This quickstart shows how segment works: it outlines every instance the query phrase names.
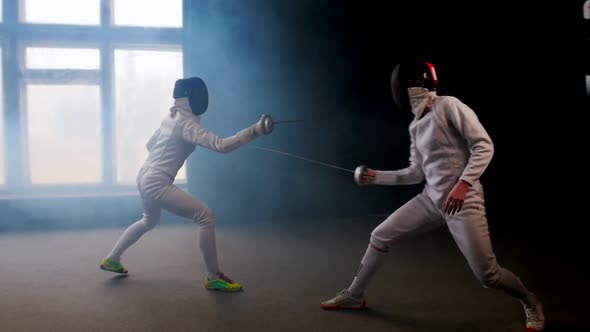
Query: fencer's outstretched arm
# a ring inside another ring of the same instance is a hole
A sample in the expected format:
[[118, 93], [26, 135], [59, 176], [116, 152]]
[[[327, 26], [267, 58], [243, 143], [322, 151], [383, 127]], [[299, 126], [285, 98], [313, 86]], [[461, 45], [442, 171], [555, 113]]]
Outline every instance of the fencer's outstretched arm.
[[182, 134], [184, 139], [189, 142], [220, 153], [228, 153], [248, 143], [258, 137], [264, 134], [262, 130], [260, 120], [259, 122], [244, 129], [232, 136], [224, 138], [221, 138], [204, 128], [198, 122], [193, 122], [184, 128]]
[[375, 177], [374, 184], [379, 185], [409, 185], [421, 183], [425, 178], [424, 174], [421, 167], [421, 157], [415, 146], [415, 141], [412, 133], [410, 133], [411, 140], [410, 149], [409, 166], [403, 169], [390, 171], [385, 171], [375, 170]]
[[151, 151], [152, 148], [156, 142], [158, 137], [159, 137], [160, 131], [159, 127], [153, 134], [146, 144], [146, 147], [148, 151]]
[[471, 186], [478, 180], [487, 168], [494, 154], [494, 145], [489, 135], [481, 123], [473, 110], [457, 98], [449, 98], [448, 102], [447, 113], [450, 123], [454, 126], [457, 131], [465, 140], [470, 153], [469, 159], [460, 178]]

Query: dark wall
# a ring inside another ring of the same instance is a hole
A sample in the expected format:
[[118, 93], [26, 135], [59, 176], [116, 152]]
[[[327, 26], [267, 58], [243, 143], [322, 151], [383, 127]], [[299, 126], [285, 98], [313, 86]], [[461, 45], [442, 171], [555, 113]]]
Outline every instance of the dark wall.
[[[519, 209], [525, 196], [541, 202], [557, 190], [555, 177], [567, 170], [564, 165], [565, 145], [576, 141], [570, 122], [572, 116], [587, 108], [584, 89], [581, 23], [581, 4], [526, 4], [504, 1], [491, 4], [414, 1], [251, 1], [227, 0], [190, 2], [186, 25], [186, 73], [205, 77], [211, 91], [212, 105], [203, 122], [219, 135], [229, 135], [255, 121], [261, 113], [269, 113], [276, 119], [306, 119], [306, 124], [277, 127], [274, 133], [252, 143], [286, 151], [352, 169], [362, 163], [382, 170], [406, 166], [408, 154], [407, 126], [411, 118], [395, 109], [389, 93], [389, 76], [396, 63], [404, 58], [419, 57], [431, 59], [437, 66], [441, 94], [451, 94], [460, 98], [474, 109], [496, 143], [496, 155], [484, 177], [490, 214], [500, 224], [530, 225], [540, 216], [562, 216], [563, 211], [537, 211]], [[353, 184], [351, 174], [282, 156], [245, 148], [225, 156], [198, 149], [190, 159], [191, 190], [213, 207], [217, 214], [232, 220], [280, 216], [311, 216], [390, 212], [417, 191], [420, 187], [382, 187], [360, 188]], [[514, 210], [506, 217], [508, 208]]]

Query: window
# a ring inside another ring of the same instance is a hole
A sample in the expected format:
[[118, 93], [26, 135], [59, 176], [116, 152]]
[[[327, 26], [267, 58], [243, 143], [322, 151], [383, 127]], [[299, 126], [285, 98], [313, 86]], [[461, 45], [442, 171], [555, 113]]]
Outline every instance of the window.
[[[100, 67], [100, 54], [98, 48], [61, 48], [26, 46], [24, 52], [25, 71], [24, 108], [26, 123], [26, 139], [29, 170], [29, 182], [34, 185], [62, 184], [96, 184], [102, 182], [102, 147], [101, 94], [97, 71]], [[95, 75], [85, 75], [83, 70], [94, 70]]]
[[[137, 171], [147, 156], [146, 143], [160, 123], [164, 115], [168, 113], [171, 106], [171, 93], [175, 80], [182, 77], [182, 53], [178, 51], [117, 50], [114, 51], [115, 83], [115, 141], [117, 161], [117, 182], [130, 183], [136, 181]], [[176, 180], [183, 181], [187, 178], [184, 165], [177, 175]]]
[[49, 1], [45, 0], [22, 0], [21, 2], [24, 6], [24, 10], [21, 15], [24, 22], [31, 23], [59, 24], [78, 25], [98, 25], [100, 22], [100, 0], [53, 0]]
[[[114, 25], [135, 26], [170, 27], [182, 27], [182, 0], [168, 0], [164, 1], [158, 0], [114, 0]], [[138, 13], [138, 8], [142, 9]]]
[[41, 85], [31, 84], [26, 86], [26, 105], [28, 156], [30, 168], [30, 180], [32, 184], [78, 184], [99, 183], [102, 179], [101, 135], [100, 88], [95, 85]]
[[[182, 28], [183, 24], [183, 0], [0, 0], [0, 19], [0, 44], [4, 49], [0, 54], [0, 77], [12, 83], [0, 88], [4, 95], [0, 103], [0, 190], [22, 194], [83, 193], [135, 191], [135, 179], [141, 165], [147, 156], [146, 143], [172, 105], [172, 90], [175, 80], [183, 76]], [[186, 183], [186, 167], [182, 166], [177, 176], [177, 183]], [[10, 151], [3, 145], [6, 139], [11, 139]], [[11, 129], [7, 136], [6, 127]]]
[[45, 48], [27, 47], [25, 57], [26, 69], [100, 69], [100, 55], [98, 49], [76, 49], [54, 48]]

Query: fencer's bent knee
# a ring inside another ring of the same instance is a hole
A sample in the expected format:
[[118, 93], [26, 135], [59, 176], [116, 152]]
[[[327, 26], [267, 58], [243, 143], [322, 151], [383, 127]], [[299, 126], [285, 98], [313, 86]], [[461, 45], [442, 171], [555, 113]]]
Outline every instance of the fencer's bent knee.
[[388, 251], [390, 246], [385, 242], [375, 237], [374, 232], [371, 235], [369, 243], [370, 243], [371, 247], [372, 247], [377, 250], [382, 252], [386, 252]]
[[484, 288], [495, 288], [499, 283], [501, 279], [501, 269], [497, 268], [493, 267], [495, 268], [486, 269], [488, 270], [475, 271], [476, 276]]
[[143, 224], [147, 231], [154, 229], [158, 223], [160, 218], [160, 216], [154, 216], [144, 215], [140, 222]]
[[205, 208], [199, 210], [194, 213], [193, 218], [194, 222], [198, 224], [198, 225], [202, 227], [213, 226], [215, 223], [215, 217], [211, 209], [209, 208]]

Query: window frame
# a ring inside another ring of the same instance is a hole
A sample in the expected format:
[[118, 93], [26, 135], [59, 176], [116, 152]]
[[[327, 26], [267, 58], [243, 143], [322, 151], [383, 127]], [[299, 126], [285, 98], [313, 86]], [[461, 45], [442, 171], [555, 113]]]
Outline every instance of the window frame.
[[[2, 97], [4, 102], [3, 109], [4, 128], [2, 142], [10, 142], [10, 149], [5, 145], [4, 153], [5, 173], [4, 185], [0, 185], [0, 197], [37, 196], [89, 195], [93, 196], [126, 195], [138, 195], [135, 184], [118, 183], [116, 177], [116, 147], [114, 143], [114, 114], [115, 110], [114, 71], [114, 51], [120, 49], [134, 49], [150, 51], [168, 50], [181, 51], [183, 58], [183, 71], [186, 70], [186, 60], [183, 42], [183, 30], [185, 26], [185, 5], [183, 0], [182, 26], [177, 28], [159, 27], [118, 26], [113, 23], [113, 0], [100, 0], [100, 25], [90, 25], [30, 23], [22, 22], [19, 8], [24, 9], [22, 0], [2, 0], [2, 20], [0, 24], [0, 46], [2, 47], [3, 85]], [[32, 184], [29, 175], [26, 108], [26, 84], [39, 82], [51, 84], [87, 83], [98, 84], [101, 93], [102, 147], [102, 184]], [[25, 53], [26, 47], [87, 48], [99, 49], [100, 63], [99, 69], [25, 69]], [[74, 80], [60, 81], [59, 77], [64, 74], [73, 76]], [[188, 178], [178, 184], [183, 187], [188, 182]]]

